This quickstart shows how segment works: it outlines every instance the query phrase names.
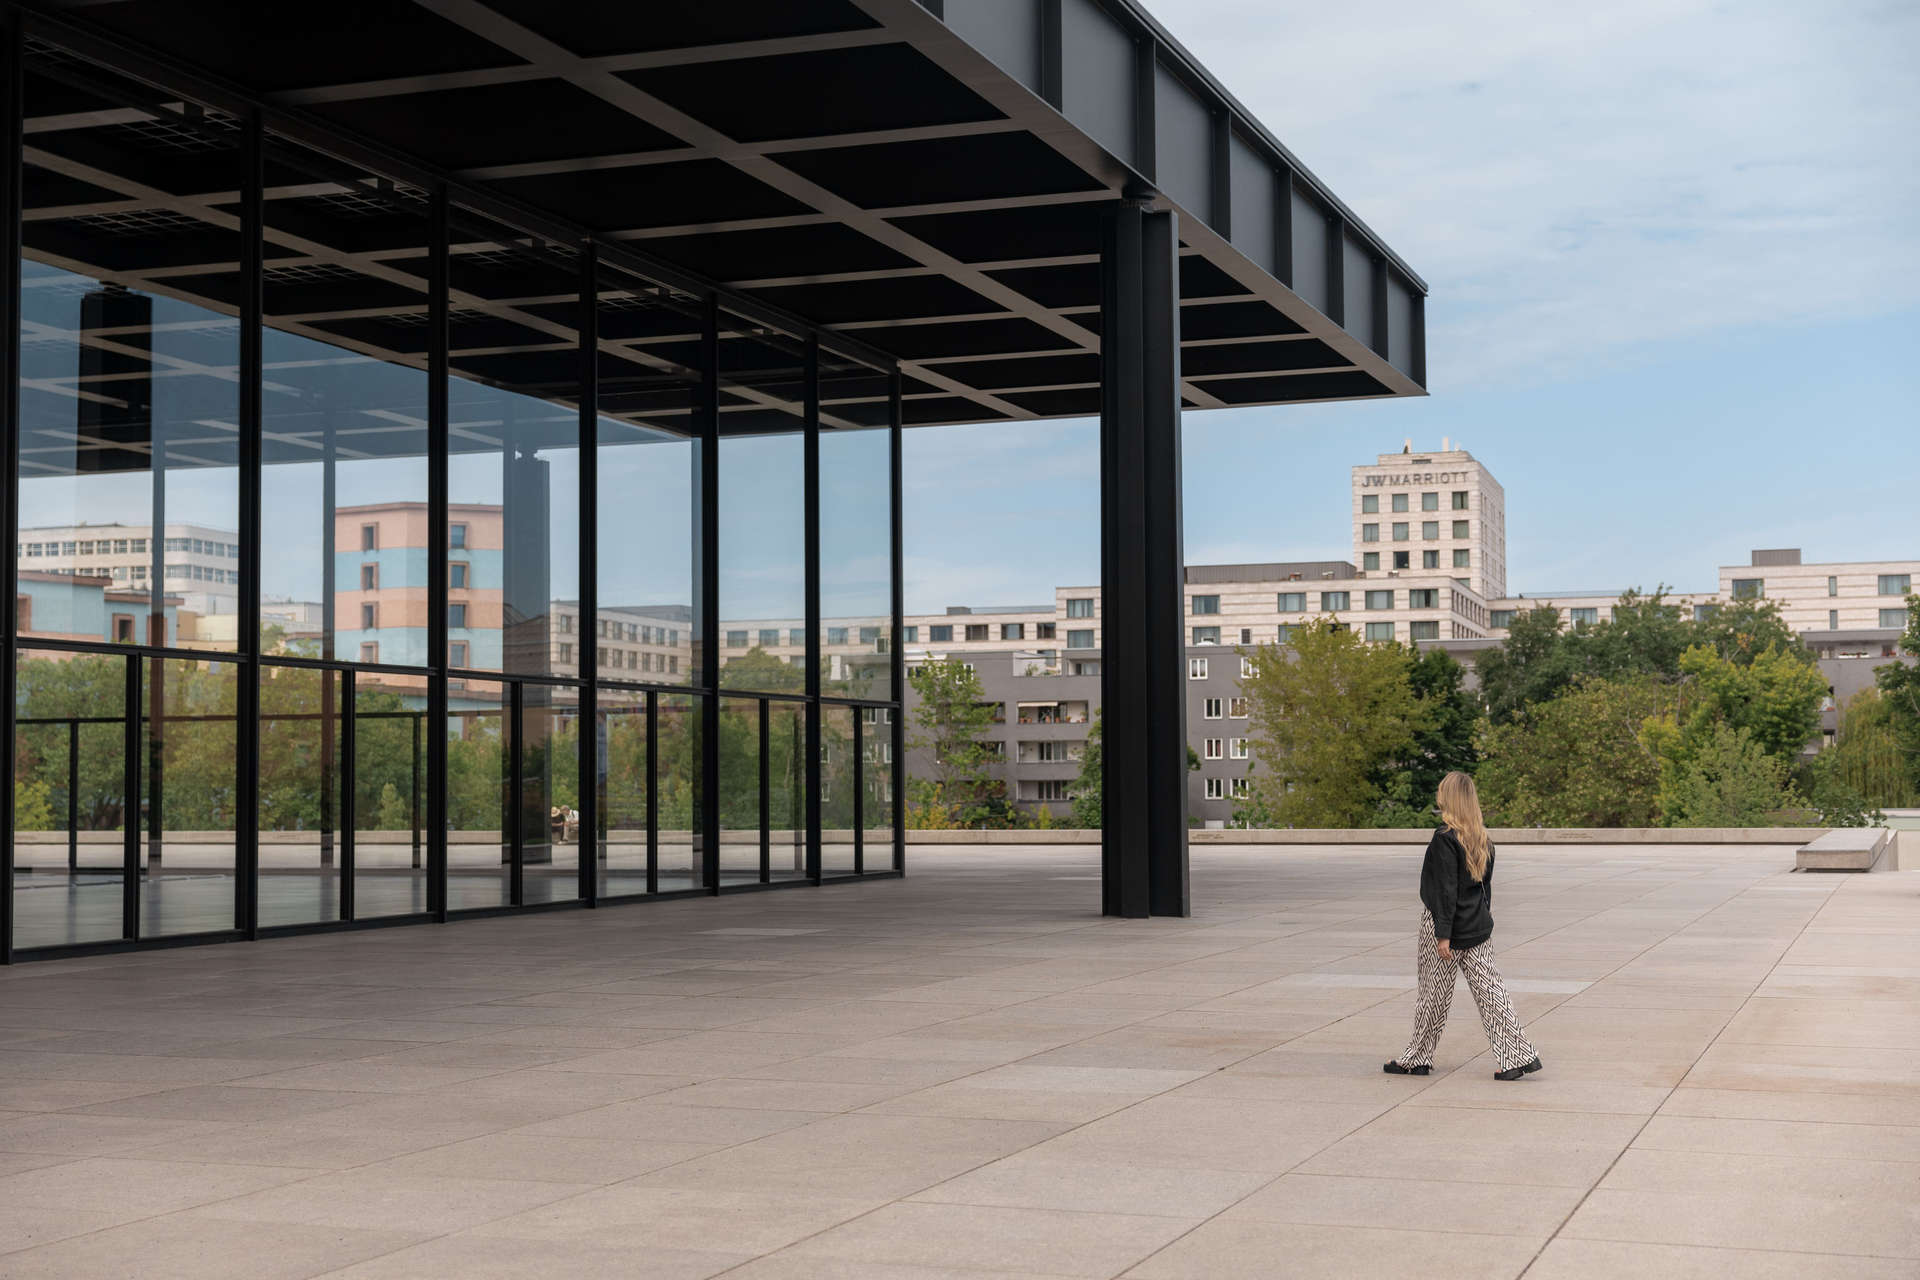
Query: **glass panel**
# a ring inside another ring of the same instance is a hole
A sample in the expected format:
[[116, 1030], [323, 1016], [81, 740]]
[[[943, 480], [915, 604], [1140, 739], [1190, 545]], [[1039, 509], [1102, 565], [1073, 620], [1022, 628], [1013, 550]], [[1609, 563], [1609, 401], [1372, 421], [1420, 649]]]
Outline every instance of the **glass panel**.
[[613, 896], [647, 892], [648, 818], [649, 807], [646, 695], [638, 691], [602, 687], [598, 696], [599, 742], [599, 786], [598, 893]]
[[805, 766], [806, 704], [776, 701], [768, 703], [769, 737], [768, 747], [770, 876], [773, 880], [798, 878], [806, 876], [807, 815]]
[[721, 883], [725, 884], [760, 880], [762, 844], [760, 760], [761, 705], [758, 699], [722, 698], [719, 730], [720, 858]]
[[579, 726], [577, 697], [572, 689], [529, 684], [522, 687], [521, 767], [522, 900], [526, 905], [579, 898]]
[[824, 694], [879, 699], [893, 698], [891, 647], [891, 463], [887, 377], [870, 367], [823, 352], [821, 364], [820, 523], [822, 624], [850, 642], [823, 653], [821, 689]]
[[31, 137], [23, 173], [19, 499], [21, 634], [99, 641], [181, 643], [232, 650], [239, 581], [237, 469], [239, 237], [234, 195], [240, 176], [240, 122], [217, 111], [188, 110], [164, 95], [36, 47], [27, 57], [24, 90]]
[[15, 946], [21, 948], [117, 940], [123, 936], [124, 901], [126, 762], [124, 717], [127, 659], [23, 650], [17, 655], [14, 906]]
[[353, 775], [355, 793], [354, 914], [357, 920], [418, 913], [428, 910], [425, 847], [427, 790], [426, 755], [429, 727], [423, 692], [409, 679], [362, 674], [356, 679]]
[[262, 650], [414, 667], [428, 664], [427, 276], [428, 212], [426, 194], [273, 137], [266, 150], [262, 480]]
[[509, 905], [511, 900], [509, 790], [509, 761], [505, 746], [507, 737], [508, 691], [504, 684], [489, 681], [449, 680], [447, 735], [448, 886], [447, 903], [449, 910]]
[[776, 627], [785, 632], [805, 623], [805, 535], [803, 411], [805, 354], [798, 338], [725, 313], [721, 316], [721, 354], [719, 550], [720, 611], [722, 631], [745, 631], [746, 645], [722, 645], [720, 687], [741, 690], [799, 692], [805, 688], [804, 653], [796, 650], [770, 652], [751, 641], [759, 630]]
[[264, 665], [260, 683], [259, 816], [259, 923], [264, 926], [310, 923], [341, 918], [339, 834], [344, 682], [342, 673], [311, 668]]
[[579, 481], [579, 264], [572, 251], [516, 234], [470, 212], [454, 210], [449, 263], [451, 366], [456, 376], [449, 380], [449, 645], [467, 645], [464, 666], [470, 669], [544, 675], [554, 674], [552, 623], [556, 601], [578, 601]]
[[822, 870], [824, 875], [851, 874], [855, 866], [854, 830], [856, 825], [855, 802], [854, 719], [858, 709], [840, 706], [822, 705], [821, 762]]
[[237, 736], [235, 720], [238, 668], [234, 663], [152, 659], [143, 662], [142, 703], [135, 711], [142, 719], [141, 795], [144, 808], [140, 926], [142, 938], [233, 929], [235, 925], [236, 857], [235, 826]]
[[564, 602], [559, 609], [559, 641], [573, 649], [558, 656], [555, 670], [567, 674], [589, 670], [598, 656], [601, 675], [619, 677], [677, 686], [691, 681], [696, 655], [694, 552], [699, 536], [693, 502], [701, 447], [694, 415], [700, 390], [699, 355], [700, 311], [694, 299], [611, 270], [601, 276], [596, 301], [599, 342], [598, 463], [599, 624], [575, 622]]
[[699, 806], [701, 758], [701, 699], [691, 695], [667, 694], [658, 698], [657, 792], [659, 812], [658, 886], [662, 893], [702, 887], [701, 862], [694, 834]]
[[863, 834], [863, 870], [870, 871], [890, 870], [893, 866], [894, 840], [893, 822], [894, 776], [891, 708], [867, 708], [860, 712], [862, 717], [863, 807], [861, 826]]

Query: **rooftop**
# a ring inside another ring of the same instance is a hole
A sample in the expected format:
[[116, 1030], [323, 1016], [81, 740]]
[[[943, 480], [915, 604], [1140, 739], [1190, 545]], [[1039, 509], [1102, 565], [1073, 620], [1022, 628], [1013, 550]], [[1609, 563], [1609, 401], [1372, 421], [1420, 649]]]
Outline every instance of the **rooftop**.
[[264, 1256], [286, 1275], [1024, 1276], [1130, 1276], [1151, 1280], [1269, 1274], [1277, 1256], [1298, 1276], [1460, 1273], [1551, 1280], [1629, 1275], [1910, 1277], [1920, 1250], [1911, 1192], [1920, 1154], [1913, 1029], [1920, 1020], [1920, 874], [1797, 875], [1785, 846], [1508, 847], [1501, 859], [1500, 960], [1547, 1069], [1517, 1084], [1497, 1084], [1463, 987], [1432, 1078], [1403, 1080], [1379, 1071], [1408, 1033], [1417, 848], [1200, 846], [1194, 850], [1192, 919], [1100, 919], [1095, 847], [915, 848], [905, 881], [21, 965], [0, 971], [5, 1077], [0, 1087], [0, 1269], [11, 1275], [257, 1276]]

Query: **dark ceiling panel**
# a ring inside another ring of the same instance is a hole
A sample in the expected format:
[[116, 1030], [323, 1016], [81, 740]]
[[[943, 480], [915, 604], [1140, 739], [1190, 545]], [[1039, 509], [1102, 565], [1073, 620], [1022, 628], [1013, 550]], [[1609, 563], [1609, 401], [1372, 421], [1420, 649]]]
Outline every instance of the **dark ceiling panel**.
[[1046, 308], [1055, 310], [1073, 307], [1098, 306], [1101, 300], [1099, 264], [1087, 263], [1043, 268], [1026, 268], [988, 273], [992, 278], [1017, 290]]
[[[718, 221], [787, 216], [814, 212], [808, 206], [763, 184], [720, 160], [702, 159], [491, 180], [485, 185], [600, 231], [686, 226]], [[645, 240], [635, 244], [644, 251]]]
[[255, 90], [270, 91], [522, 65], [522, 59], [420, 6], [383, 0], [331, 0], [325, 5], [289, 5], [250, 0], [123, 0], [84, 7], [85, 20]]
[[1034, 136], [1024, 132], [1005, 132], [789, 153], [780, 156], [781, 164], [865, 208], [901, 207], [966, 200], [1002, 199], [1098, 190], [1101, 185]]
[[1101, 410], [1101, 394], [1097, 387], [1080, 390], [1066, 390], [1014, 393], [1001, 397], [1034, 414], [1051, 417], [1064, 416], [1098, 416]]
[[1231, 345], [1185, 348], [1182, 354], [1182, 372], [1187, 378], [1199, 378], [1213, 375], [1308, 369], [1344, 368], [1352, 363], [1317, 339], [1235, 343]]
[[998, 360], [983, 360], [936, 366], [938, 372], [977, 389], [995, 389], [1050, 386], [1097, 382], [1099, 378], [1099, 356], [1093, 353]]
[[1203, 389], [1229, 405], [1276, 403], [1389, 395], [1388, 389], [1367, 374], [1356, 370], [1351, 372], [1308, 374], [1259, 378], [1217, 380], [1200, 383]]
[[682, 145], [680, 141], [583, 90], [557, 80], [539, 80], [312, 104], [309, 110], [337, 124], [452, 169], [497, 166], [666, 149]]
[[979, 422], [997, 420], [991, 417], [988, 410], [971, 400], [957, 396], [924, 399], [908, 399], [902, 403], [902, 423], [908, 426]]
[[1056, 351], [1074, 345], [1068, 340], [1038, 324], [1022, 318], [1010, 318], [956, 323], [908, 325], [859, 330], [857, 336], [864, 342], [903, 359], [930, 361], [963, 356], [988, 355], [1013, 351]]
[[688, 236], [651, 238], [637, 244], [647, 253], [722, 282], [790, 276], [822, 275], [914, 267], [914, 261], [839, 223]]
[[765, 57], [643, 69], [622, 73], [624, 79], [736, 140], [750, 142], [995, 120], [1001, 113], [908, 45], [877, 45]]
[[720, 5], [707, 0], [651, 0], [615, 5], [556, 3], [551, 0], [487, 0], [488, 7], [579, 55], [591, 57], [870, 29], [880, 25], [845, 0], [728, 0]]
[[951, 256], [966, 262], [1002, 261], [1020, 258], [1048, 258], [1097, 254], [1100, 249], [1100, 219], [1107, 201], [925, 215], [891, 220], [894, 225]]
[[944, 277], [929, 276], [802, 285], [753, 290], [754, 296], [825, 325], [884, 319], [984, 313], [1000, 309], [995, 304], [959, 284]]

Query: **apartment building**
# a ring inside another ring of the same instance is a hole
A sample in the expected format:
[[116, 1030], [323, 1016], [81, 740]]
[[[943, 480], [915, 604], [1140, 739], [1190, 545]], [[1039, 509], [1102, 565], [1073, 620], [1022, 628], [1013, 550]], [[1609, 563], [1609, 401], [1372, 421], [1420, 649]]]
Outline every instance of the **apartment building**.
[[1727, 600], [1764, 599], [1776, 603], [1789, 626], [1814, 641], [1819, 633], [1901, 632], [1907, 624], [1906, 597], [1920, 580], [1920, 559], [1804, 564], [1799, 548], [1753, 550], [1748, 565], [1719, 567], [1719, 597]]
[[237, 613], [240, 573], [238, 536], [235, 532], [191, 523], [167, 523], [156, 548], [152, 524], [119, 523], [24, 527], [18, 532], [18, 570], [106, 579], [112, 591], [141, 595], [149, 591], [156, 575], [162, 576], [164, 593], [179, 600], [179, 609], [198, 615], [229, 615]]

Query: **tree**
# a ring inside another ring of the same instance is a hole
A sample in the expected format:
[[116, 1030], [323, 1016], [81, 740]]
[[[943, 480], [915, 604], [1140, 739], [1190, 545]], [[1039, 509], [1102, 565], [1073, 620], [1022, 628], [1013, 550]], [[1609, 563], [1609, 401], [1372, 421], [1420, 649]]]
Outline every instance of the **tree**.
[[1253, 748], [1263, 767], [1249, 781], [1273, 821], [1295, 827], [1351, 828], [1367, 824], [1383, 794], [1378, 780], [1385, 765], [1410, 758], [1417, 736], [1432, 725], [1428, 710], [1408, 681], [1414, 655], [1396, 644], [1367, 644], [1348, 629], [1318, 618], [1296, 629], [1288, 647], [1268, 644], [1255, 652], [1254, 673], [1242, 680], [1242, 692], [1249, 700]]
[[1795, 802], [1784, 761], [1766, 749], [1749, 730], [1715, 719], [1689, 757], [1662, 773], [1661, 804], [1664, 825], [1672, 827], [1747, 827], [1771, 825], [1774, 812]]
[[1606, 679], [1619, 679], [1648, 674], [1671, 676], [1678, 672], [1680, 658], [1693, 639], [1693, 623], [1684, 616], [1679, 606], [1666, 602], [1664, 583], [1650, 595], [1641, 595], [1636, 588], [1625, 591], [1612, 607], [1610, 618], [1565, 636], [1573, 646], [1580, 669], [1588, 675]]
[[1669, 709], [1673, 693], [1657, 677], [1643, 676], [1621, 681], [1582, 680], [1561, 696], [1525, 709], [1515, 721], [1490, 727], [1482, 736], [1476, 782], [1490, 826], [1641, 827], [1659, 825], [1660, 756], [1643, 737], [1643, 726]]
[[1692, 624], [1692, 643], [1710, 648], [1720, 657], [1737, 665], [1749, 665], [1762, 655], [1778, 649], [1812, 666], [1815, 660], [1793, 630], [1782, 620], [1777, 601], [1739, 599], [1708, 609], [1704, 617]]
[[[1876, 668], [1876, 685], [1886, 704], [1890, 729], [1906, 762], [1914, 787], [1920, 787], [1920, 663], [1896, 661]], [[1901, 651], [1910, 658], [1920, 659], [1920, 593], [1906, 596], [1906, 627], [1900, 643]]]
[[[1069, 815], [1076, 829], [1102, 829], [1104, 824], [1104, 783], [1102, 709], [1096, 709], [1083, 750], [1080, 772], [1069, 789], [1071, 804]], [[1201, 758], [1189, 742], [1186, 746], [1187, 772], [1198, 772], [1202, 766]]]
[[1514, 615], [1504, 644], [1481, 655], [1477, 665], [1482, 695], [1489, 717], [1496, 726], [1513, 722], [1530, 706], [1549, 701], [1570, 685], [1579, 672], [1564, 641], [1560, 611], [1547, 604]]
[[991, 752], [983, 736], [995, 719], [994, 705], [984, 702], [984, 692], [973, 669], [955, 659], [925, 662], [909, 675], [918, 701], [914, 714], [919, 731], [909, 746], [930, 756], [931, 777], [913, 779], [911, 789], [915, 805], [923, 807], [935, 801], [947, 808], [956, 826], [974, 826], [989, 817], [1005, 786], [994, 771], [1000, 757]]
[[1465, 669], [1446, 650], [1428, 649], [1414, 658], [1407, 669], [1410, 689], [1427, 710], [1428, 723], [1414, 734], [1412, 751], [1405, 761], [1406, 782], [1413, 802], [1423, 808], [1430, 805], [1442, 778], [1451, 771], [1473, 772], [1479, 760], [1476, 741], [1480, 717], [1473, 695], [1465, 689]]
[[1741, 662], [1702, 646], [1690, 647], [1681, 658], [1681, 671], [1688, 679], [1687, 700], [1693, 704], [1690, 723], [1697, 735], [1704, 735], [1713, 724], [1721, 722], [1749, 733], [1760, 748], [1786, 766], [1791, 764], [1818, 731], [1820, 705], [1828, 686], [1816, 667], [1804, 659], [1805, 649], [1796, 642], [1790, 647], [1778, 645]]
[[1876, 688], [1865, 689], [1856, 694], [1840, 711], [1835, 744], [1816, 759], [1828, 762], [1833, 784], [1847, 788], [1861, 799], [1863, 806], [1920, 807], [1920, 776], [1915, 776], [1920, 760], [1902, 750], [1893, 701]]
[[728, 661], [720, 669], [719, 683], [721, 688], [750, 690], [758, 692], [802, 692], [807, 684], [805, 668], [784, 661], [757, 645], [744, 654]]

